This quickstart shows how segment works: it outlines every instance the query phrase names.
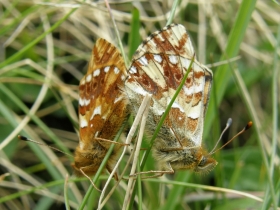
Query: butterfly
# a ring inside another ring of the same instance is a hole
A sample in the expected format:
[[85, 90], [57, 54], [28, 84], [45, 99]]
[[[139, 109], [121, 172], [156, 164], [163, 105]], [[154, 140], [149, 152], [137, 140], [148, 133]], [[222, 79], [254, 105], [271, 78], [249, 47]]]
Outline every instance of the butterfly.
[[[74, 163], [72, 165], [74, 172], [77, 176], [85, 176], [90, 180], [92, 180], [88, 177], [94, 175], [97, 171], [107, 152], [112, 143], [111, 139], [113, 139], [128, 116], [128, 112], [127, 108], [128, 102], [126, 95], [123, 91], [124, 87], [124, 82], [127, 75], [127, 71], [121, 54], [116, 47], [104, 39], [100, 38], [96, 42], [93, 48], [91, 57], [86, 75], [81, 80], [79, 86], [79, 132], [80, 136], [79, 143], [75, 151]], [[118, 151], [122, 144], [116, 144], [112, 153], [106, 165], [107, 171], [111, 172], [117, 160]], [[114, 174], [115, 178], [118, 179], [117, 174]]]
[[128, 77], [125, 83], [125, 89], [131, 104], [132, 110], [136, 113], [145, 95], [152, 94], [152, 100], [150, 106], [150, 112], [147, 123], [148, 130], [153, 133], [155, 129], [182, 80], [193, 59], [193, 63], [183, 87], [180, 91], [168, 114], [152, 147], [153, 156], [157, 161], [159, 165], [159, 170], [149, 172], [156, 172], [161, 175], [165, 173], [174, 173], [175, 170], [184, 169], [191, 169], [197, 172], [207, 172], [213, 169], [217, 164], [216, 160], [212, 158], [202, 146], [202, 138], [205, 114], [207, 109], [210, 93], [213, 75], [211, 70], [197, 61], [195, 57], [195, 53], [189, 36], [184, 26], [177, 24], [171, 24], [158, 31], [150, 35], [138, 48], [132, 59], [132, 63], [128, 71]]

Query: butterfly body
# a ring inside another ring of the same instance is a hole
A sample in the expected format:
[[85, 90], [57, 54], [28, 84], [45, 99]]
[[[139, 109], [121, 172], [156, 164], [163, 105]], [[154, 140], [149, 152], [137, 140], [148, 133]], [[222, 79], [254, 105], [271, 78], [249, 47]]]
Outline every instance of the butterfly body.
[[[82, 174], [80, 170], [82, 167], [83, 172], [88, 175], [89, 176], [91, 176], [95, 174], [99, 168], [109, 148], [108, 146], [100, 144], [97, 140], [92, 140], [96, 142], [89, 145], [85, 145], [85, 148], [80, 148], [80, 146], [77, 147], [75, 153], [75, 157], [74, 164], [72, 164], [73, 170], [74, 168], [75, 175], [79, 176], [83, 176], [83, 173]], [[108, 171], [111, 171], [116, 161], [118, 148], [114, 148], [114, 152], [111, 155], [107, 163], [106, 167]]]
[[160, 138], [155, 141], [153, 148], [153, 154], [154, 158], [158, 161], [159, 167], [160, 170], [170, 172], [178, 170], [190, 169], [196, 172], [206, 172], [210, 171], [215, 167], [217, 163], [212, 157], [208, 156], [208, 153], [201, 147], [195, 147], [188, 145], [181, 147], [181, 145], [175, 141], [166, 145], [167, 141]]

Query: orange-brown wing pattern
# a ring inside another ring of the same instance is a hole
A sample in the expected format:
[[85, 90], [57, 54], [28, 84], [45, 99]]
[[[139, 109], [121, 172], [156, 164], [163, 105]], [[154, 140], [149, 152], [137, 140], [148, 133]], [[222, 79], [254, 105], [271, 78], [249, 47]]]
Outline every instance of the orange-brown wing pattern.
[[[99, 38], [92, 50], [92, 55], [88, 66], [88, 70], [85, 76], [81, 79], [79, 89], [80, 93], [79, 106], [80, 138], [79, 145], [76, 149], [75, 160], [73, 167], [75, 171], [78, 175], [81, 175], [81, 169], [88, 175], [96, 173], [111, 143], [97, 139], [102, 138], [108, 140], [112, 140], [124, 122], [127, 116], [127, 101], [126, 96], [123, 91], [124, 87], [124, 81], [126, 77], [126, 68], [122, 57], [118, 49], [113, 45], [104, 39]], [[114, 160], [118, 147], [116, 147], [107, 165], [109, 172], [114, 164]]]
[[188, 69], [193, 58], [194, 60], [186, 81], [178, 96], [173, 104], [153, 146], [154, 156], [160, 163], [160, 168], [171, 173], [175, 169], [191, 168], [197, 171], [206, 171], [212, 168], [216, 165], [216, 161], [212, 159], [204, 157], [208, 154], [201, 148], [204, 119], [209, 99], [212, 80], [212, 71], [197, 61], [195, 57], [195, 53], [189, 36], [184, 26], [177, 24], [172, 24], [152, 34], [139, 46], [132, 60], [132, 63], [128, 71], [128, 78], [125, 83], [126, 91], [131, 102], [136, 112], [146, 94], [152, 94], [152, 100], [150, 108], [150, 113], [147, 127], [153, 133], [155, 129]]

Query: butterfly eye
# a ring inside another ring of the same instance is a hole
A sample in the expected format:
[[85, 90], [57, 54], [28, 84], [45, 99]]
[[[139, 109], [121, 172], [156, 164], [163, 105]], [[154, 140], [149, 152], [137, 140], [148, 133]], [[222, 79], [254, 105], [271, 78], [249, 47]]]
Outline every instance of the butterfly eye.
[[215, 167], [218, 163], [216, 160], [208, 156], [202, 156], [202, 157], [199, 163], [195, 169], [194, 170], [195, 172], [199, 172], [200, 174], [200, 172], [207, 173], [214, 169]]
[[204, 166], [206, 162], [206, 157], [204, 156], [202, 156], [202, 158], [198, 165], [198, 167], [204, 167]]

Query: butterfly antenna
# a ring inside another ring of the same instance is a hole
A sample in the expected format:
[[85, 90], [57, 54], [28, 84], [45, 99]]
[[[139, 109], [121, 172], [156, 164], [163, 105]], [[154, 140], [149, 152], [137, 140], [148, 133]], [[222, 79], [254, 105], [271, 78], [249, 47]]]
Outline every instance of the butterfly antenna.
[[226, 126], [222, 132], [219, 138], [211, 152], [209, 153], [210, 155], [213, 154], [218, 145], [221, 140], [222, 137], [227, 129], [231, 126], [232, 122], [232, 118], [229, 118], [227, 121]]
[[227, 142], [221, 147], [215, 151], [213, 153], [213, 149], [210, 154], [212, 154], [220, 150], [230, 143], [231, 142], [237, 137], [243, 133], [247, 130], [252, 127], [253, 124], [252, 121], [249, 121], [245, 127], [239, 132], [235, 135]]
[[59, 149], [46, 144], [41, 143], [37, 141], [35, 141], [24, 136], [20, 135], [18, 135], [18, 139], [25, 141], [31, 142], [35, 143], [39, 145], [48, 147], [54, 150], [69, 156], [73, 157], [72, 155], [64, 152], [65, 151], [59, 150]]

